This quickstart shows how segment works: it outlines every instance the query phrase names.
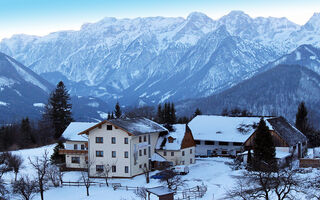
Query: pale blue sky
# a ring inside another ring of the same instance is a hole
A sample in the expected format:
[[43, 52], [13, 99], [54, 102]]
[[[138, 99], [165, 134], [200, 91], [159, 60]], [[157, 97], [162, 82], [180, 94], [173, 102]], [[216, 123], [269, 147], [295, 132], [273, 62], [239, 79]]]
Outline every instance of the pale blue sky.
[[314, 12], [320, 12], [320, 0], [112, 0], [114, 1], [106, 0], [0, 0], [0, 40], [5, 37], [9, 37], [13, 34], [23, 33], [37, 35], [44, 35], [54, 31], [65, 30], [78, 30], [83, 23], [90, 22], [95, 22], [105, 17], [129, 18], [155, 16], [159, 16], [178, 17], [176, 16], [186, 17], [190, 12], [197, 11], [202, 12], [214, 19], [217, 19], [233, 10], [241, 10], [253, 17], [261, 16], [286, 17], [292, 21], [299, 24], [303, 24], [312, 16]]

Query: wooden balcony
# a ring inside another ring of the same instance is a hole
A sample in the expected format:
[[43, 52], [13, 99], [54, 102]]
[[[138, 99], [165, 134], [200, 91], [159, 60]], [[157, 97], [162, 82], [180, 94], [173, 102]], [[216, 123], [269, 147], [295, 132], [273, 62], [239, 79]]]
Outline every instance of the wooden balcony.
[[63, 149], [59, 149], [59, 153], [60, 155], [69, 154], [77, 155], [84, 154], [88, 154], [88, 150], [77, 150]]

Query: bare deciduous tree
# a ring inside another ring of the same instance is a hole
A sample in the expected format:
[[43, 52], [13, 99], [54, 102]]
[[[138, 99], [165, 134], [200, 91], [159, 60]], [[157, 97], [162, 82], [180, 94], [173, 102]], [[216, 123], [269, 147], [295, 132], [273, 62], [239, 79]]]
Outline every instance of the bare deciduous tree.
[[88, 161], [88, 162], [87, 166], [86, 171], [82, 171], [81, 173], [81, 177], [80, 180], [82, 180], [86, 188], [86, 191], [88, 197], [89, 195], [89, 189], [91, 185], [91, 179], [89, 173], [90, 175], [90, 167], [93, 165], [94, 161]]
[[0, 154], [0, 180], [4, 174], [12, 170], [10, 169], [12, 168], [10, 168], [8, 160], [9, 160], [10, 154], [6, 152], [4, 152]]
[[169, 189], [176, 190], [180, 187], [185, 185], [185, 181], [183, 180], [182, 180], [181, 176], [177, 174], [177, 173], [172, 170], [165, 170], [161, 173], [162, 179], [161, 177], [160, 182], [162, 182], [166, 183], [166, 184]]
[[240, 199], [244, 200], [259, 199], [263, 199], [267, 200], [274, 199], [282, 200], [287, 199], [296, 199], [292, 194], [294, 191], [299, 192], [300, 179], [296, 175], [296, 171], [286, 169], [282, 169], [278, 171], [269, 170], [271, 171], [254, 171], [244, 172], [243, 176], [238, 178], [236, 186], [227, 192], [226, 198], [231, 199]]
[[150, 173], [150, 171], [148, 167], [146, 166], [143, 167], [143, 172], [145, 176], [146, 181], [147, 185], [150, 181], [149, 171]]
[[6, 197], [8, 193], [8, 190], [7, 190], [4, 182], [3, 179], [0, 178], [0, 200], [6, 200]]
[[13, 193], [18, 195], [24, 200], [31, 200], [34, 196], [35, 194], [39, 192], [39, 188], [37, 182], [38, 181], [32, 180], [27, 176], [23, 176], [25, 177], [22, 177], [17, 181], [14, 182], [12, 186], [13, 192]]
[[13, 171], [15, 175], [15, 181], [17, 180], [17, 176], [19, 172], [19, 171], [22, 167], [23, 162], [23, 158], [21, 156], [17, 155], [11, 155], [8, 160], [9, 166]]
[[147, 189], [144, 187], [140, 187], [138, 188], [134, 191], [135, 195], [141, 199], [146, 200], [147, 198]]
[[60, 177], [62, 172], [60, 171], [59, 167], [58, 167], [55, 165], [49, 165], [47, 172], [47, 175], [48, 181], [49, 179], [54, 187], [59, 187], [61, 182], [61, 177]]
[[103, 171], [100, 172], [99, 175], [104, 177], [105, 179], [106, 186], [109, 187], [108, 179], [109, 179], [110, 172], [112, 168], [111, 165], [107, 164], [106, 163], [103, 167]]
[[47, 188], [48, 177], [47, 179], [48, 168], [50, 164], [50, 159], [48, 155], [48, 151], [46, 149], [44, 153], [41, 157], [36, 157], [35, 159], [31, 159], [29, 156], [29, 161], [31, 165], [35, 170], [37, 175], [37, 182], [41, 198], [41, 200], [44, 200], [44, 192]]

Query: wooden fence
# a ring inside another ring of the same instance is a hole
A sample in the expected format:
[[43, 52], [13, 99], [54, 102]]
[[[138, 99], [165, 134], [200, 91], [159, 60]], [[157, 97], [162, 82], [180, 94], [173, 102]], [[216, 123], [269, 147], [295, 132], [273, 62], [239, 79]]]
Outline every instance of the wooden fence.
[[310, 159], [303, 158], [299, 159], [300, 163], [299, 161], [299, 167], [302, 168], [307, 168], [309, 167], [316, 168], [320, 167], [320, 159]]
[[[120, 189], [129, 191], [127, 190], [135, 190], [139, 189], [139, 187], [123, 186], [119, 183], [109, 183], [109, 187], [110, 186], [115, 190]], [[85, 186], [85, 183], [80, 181], [62, 181], [62, 186], [77, 186], [75, 187]], [[106, 184], [107, 183], [100, 182], [90, 182], [90, 186], [97, 186], [101, 187], [104, 186], [105, 188]]]
[[192, 188], [186, 189], [185, 189], [182, 191], [177, 191], [175, 195], [175, 200], [189, 200], [193, 199], [202, 198], [205, 194], [207, 190], [207, 187], [204, 185], [200, 185], [202, 186], [196, 186]]

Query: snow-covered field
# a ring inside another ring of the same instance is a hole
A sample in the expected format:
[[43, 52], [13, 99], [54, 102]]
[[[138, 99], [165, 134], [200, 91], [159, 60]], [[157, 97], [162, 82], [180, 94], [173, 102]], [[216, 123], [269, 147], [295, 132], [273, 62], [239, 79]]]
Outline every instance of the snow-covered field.
[[[200, 158], [196, 159], [196, 163], [189, 166], [190, 168], [190, 173], [182, 177], [186, 180], [186, 189], [204, 183], [208, 189], [203, 199], [212, 200], [225, 199], [224, 196], [226, 189], [230, 189], [235, 183], [235, 177], [241, 175], [242, 170], [233, 170], [225, 163], [233, 160], [226, 158]], [[113, 190], [112, 187], [101, 186], [90, 186], [90, 196], [86, 197], [86, 188], [83, 186], [79, 187], [75, 186], [63, 186], [65, 187], [51, 188], [45, 192], [45, 200], [52, 200], [60, 199], [69, 200], [80, 200], [84, 199], [89, 200], [105, 199], [120, 200], [126, 200], [139, 199], [132, 190], [127, 191], [125, 190]], [[20, 172], [24, 174], [34, 175], [34, 172], [29, 163], [28, 158], [29, 157], [41, 156], [46, 149], [51, 156], [54, 145], [49, 146], [33, 149], [15, 151], [12, 153], [22, 155], [24, 159], [24, 167]], [[121, 183], [122, 186], [130, 186], [135, 187], [140, 186], [147, 187], [153, 187], [161, 185], [158, 180], [152, 179], [149, 184], [146, 184], [144, 174], [130, 179], [112, 179], [108, 181], [111, 183]], [[69, 172], [64, 175], [64, 181], [79, 181], [81, 176], [81, 172]], [[13, 173], [8, 173], [5, 177], [6, 181], [10, 181], [10, 179], [14, 177]], [[95, 181], [104, 182], [104, 179], [92, 179]], [[157, 199], [156, 197], [151, 195], [151, 199]], [[41, 199], [37, 195], [34, 199]], [[157, 172], [152, 172], [150, 176], [156, 173]], [[15, 199], [13, 196], [11, 199]]]

